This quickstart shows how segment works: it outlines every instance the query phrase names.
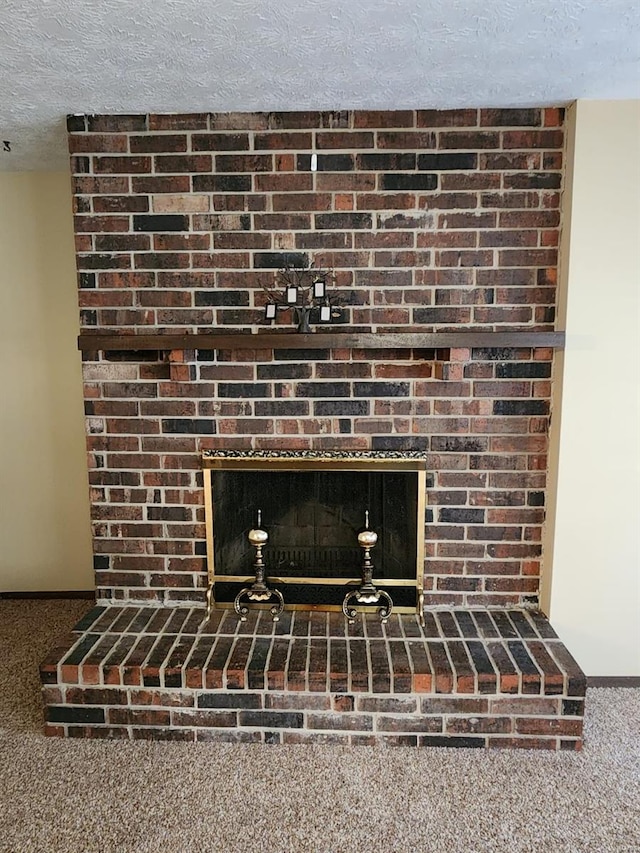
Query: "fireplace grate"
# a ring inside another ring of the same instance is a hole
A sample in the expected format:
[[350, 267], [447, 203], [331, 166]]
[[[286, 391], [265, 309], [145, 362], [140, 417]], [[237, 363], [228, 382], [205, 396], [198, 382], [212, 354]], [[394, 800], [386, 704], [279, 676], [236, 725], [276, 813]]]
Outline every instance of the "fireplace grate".
[[360, 559], [359, 549], [342, 547], [326, 548], [298, 547], [289, 549], [278, 549], [265, 556], [269, 573], [287, 577], [298, 577], [302, 575], [309, 577], [322, 577], [327, 575], [341, 577], [346, 567], [348, 574], [353, 574], [353, 567], [358, 566]]

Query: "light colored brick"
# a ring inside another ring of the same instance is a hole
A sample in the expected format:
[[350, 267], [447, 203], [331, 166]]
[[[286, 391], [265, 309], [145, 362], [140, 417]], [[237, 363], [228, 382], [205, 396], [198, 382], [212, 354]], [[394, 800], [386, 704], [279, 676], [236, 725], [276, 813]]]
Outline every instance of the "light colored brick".
[[155, 213], [205, 213], [209, 211], [209, 196], [205, 195], [191, 194], [182, 194], [178, 195], [156, 195], [152, 196], [152, 208]]

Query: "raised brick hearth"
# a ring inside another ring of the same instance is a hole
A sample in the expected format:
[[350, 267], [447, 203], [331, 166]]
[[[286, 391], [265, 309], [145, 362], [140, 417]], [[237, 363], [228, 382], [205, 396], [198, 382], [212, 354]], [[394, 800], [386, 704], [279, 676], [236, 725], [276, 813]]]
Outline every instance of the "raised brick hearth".
[[96, 607], [40, 666], [47, 712], [47, 734], [77, 737], [146, 738], [284, 743], [307, 742], [436, 746], [581, 749], [585, 678], [544, 617], [524, 611], [453, 610], [428, 612], [423, 629], [415, 616], [392, 616], [386, 627], [374, 616], [366, 616], [349, 627], [341, 614], [322, 612], [287, 612], [275, 625], [267, 612], [252, 613], [244, 624], [231, 611], [216, 611], [208, 622], [201, 608]]
[[[554, 331], [564, 138], [562, 110], [532, 108], [176, 115], [70, 116], [69, 123], [95, 567], [98, 610], [43, 665], [49, 733], [69, 735], [293, 740], [316, 739], [576, 748], [580, 743], [584, 680], [544, 618], [534, 613], [539, 601], [554, 349], [535, 335]], [[369, 618], [349, 629], [337, 615], [285, 613], [281, 622], [239, 625], [231, 614], [217, 612], [202, 631], [207, 575], [202, 452], [207, 451], [382, 451], [423, 453], [426, 472], [424, 527], [424, 635], [414, 617], [394, 617], [385, 629]], [[517, 333], [510, 343], [440, 344], [353, 346], [334, 334], [322, 348], [266, 345], [259, 335], [274, 330], [286, 342], [287, 317], [266, 328], [263, 290], [280, 266], [309, 263], [332, 269], [345, 309], [338, 323], [317, 330], [364, 336], [419, 335], [460, 332]], [[255, 346], [191, 345], [183, 335], [251, 336]], [[138, 350], [134, 335], [155, 336]]]

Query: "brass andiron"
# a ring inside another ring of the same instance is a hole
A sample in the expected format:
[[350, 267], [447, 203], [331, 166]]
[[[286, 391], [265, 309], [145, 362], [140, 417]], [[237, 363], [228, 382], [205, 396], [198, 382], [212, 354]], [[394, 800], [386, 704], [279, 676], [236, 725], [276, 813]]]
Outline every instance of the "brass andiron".
[[242, 621], [246, 621], [249, 608], [246, 604], [242, 605], [240, 600], [246, 596], [249, 602], [260, 603], [276, 598], [278, 602], [270, 608], [274, 623], [278, 621], [284, 608], [284, 600], [282, 594], [276, 589], [269, 588], [265, 581], [265, 567], [263, 559], [262, 550], [268, 540], [268, 533], [261, 528], [261, 510], [258, 510], [257, 521], [257, 527], [250, 530], [248, 534], [248, 538], [251, 544], [257, 550], [254, 563], [255, 577], [254, 583], [249, 587], [244, 588], [239, 592], [234, 601], [234, 609]]
[[372, 580], [374, 567], [371, 558], [371, 549], [376, 545], [378, 537], [376, 533], [369, 529], [369, 512], [368, 509], [365, 513], [365, 529], [358, 534], [358, 544], [363, 549], [362, 582], [358, 588], [347, 593], [343, 601], [342, 610], [349, 623], [354, 624], [357, 611], [354, 606], [349, 606], [350, 599], [354, 599], [357, 604], [365, 605], [370, 604], [377, 604], [382, 597], [388, 604], [382, 604], [378, 609], [378, 614], [382, 623], [386, 623], [391, 613], [393, 606], [392, 600], [386, 591], [380, 590], [374, 585]]

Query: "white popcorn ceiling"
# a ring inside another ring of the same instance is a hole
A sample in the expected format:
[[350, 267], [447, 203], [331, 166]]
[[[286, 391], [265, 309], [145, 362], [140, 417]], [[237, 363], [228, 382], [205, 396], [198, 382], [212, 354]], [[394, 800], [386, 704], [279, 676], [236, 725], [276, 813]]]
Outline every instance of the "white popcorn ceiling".
[[114, 113], [433, 108], [563, 105], [577, 98], [639, 98], [640, 4], [634, 0], [236, 0], [0, 0], [0, 170], [66, 169], [65, 117], [67, 113]]

